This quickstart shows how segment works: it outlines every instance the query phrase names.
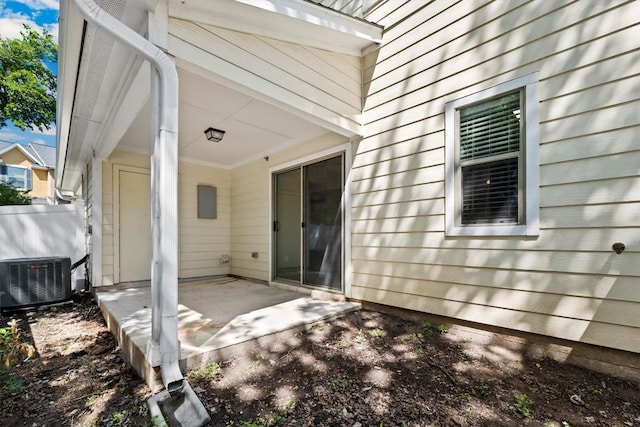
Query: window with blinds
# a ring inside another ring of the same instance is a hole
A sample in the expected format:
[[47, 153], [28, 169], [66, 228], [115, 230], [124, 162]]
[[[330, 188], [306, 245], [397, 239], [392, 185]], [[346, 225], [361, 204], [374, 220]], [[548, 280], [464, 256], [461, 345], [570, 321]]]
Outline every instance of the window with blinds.
[[518, 91], [474, 105], [460, 109], [458, 123], [459, 159], [459, 171], [462, 183], [461, 202], [461, 224], [519, 223], [521, 210], [519, 197], [521, 185], [521, 142], [523, 130], [520, 117], [522, 92]]
[[445, 103], [445, 236], [537, 236], [539, 232], [539, 143], [540, 139], [538, 85], [538, 73], [534, 72]]

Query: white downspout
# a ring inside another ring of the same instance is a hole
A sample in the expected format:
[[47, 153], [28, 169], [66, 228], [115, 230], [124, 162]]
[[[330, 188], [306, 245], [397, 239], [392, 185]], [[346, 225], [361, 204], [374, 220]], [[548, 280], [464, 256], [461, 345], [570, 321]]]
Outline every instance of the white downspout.
[[153, 151], [155, 157], [152, 178], [158, 199], [151, 202], [155, 204], [154, 215], [159, 219], [157, 223], [158, 243], [153, 245], [154, 272], [151, 291], [161, 295], [160, 301], [154, 301], [152, 329], [159, 326], [160, 330], [152, 330], [152, 336], [159, 338], [161, 376], [167, 391], [172, 394], [181, 391], [184, 386], [184, 379], [179, 368], [178, 311], [178, 254], [177, 250], [178, 232], [177, 222], [178, 132], [178, 75], [173, 61], [155, 45], [103, 10], [92, 0], [73, 0], [81, 13], [91, 23], [103, 29], [115, 39], [130, 47], [149, 61], [157, 71], [159, 78], [159, 85], [154, 85], [154, 89], [159, 87], [159, 94], [151, 96], [158, 100], [160, 110], [158, 126]]

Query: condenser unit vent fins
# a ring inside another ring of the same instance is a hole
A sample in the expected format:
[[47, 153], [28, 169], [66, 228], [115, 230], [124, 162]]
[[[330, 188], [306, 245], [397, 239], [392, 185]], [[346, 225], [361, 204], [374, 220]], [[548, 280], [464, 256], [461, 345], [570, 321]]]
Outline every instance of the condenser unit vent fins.
[[0, 261], [0, 309], [18, 308], [60, 302], [70, 299], [72, 295], [71, 288], [70, 258], [28, 258], [4, 260]]

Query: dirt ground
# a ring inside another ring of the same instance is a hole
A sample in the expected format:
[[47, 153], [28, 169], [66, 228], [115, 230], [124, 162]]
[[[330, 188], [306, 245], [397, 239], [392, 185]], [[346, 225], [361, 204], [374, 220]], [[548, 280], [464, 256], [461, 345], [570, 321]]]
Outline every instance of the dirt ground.
[[[449, 337], [445, 325], [422, 324], [373, 311], [364, 310], [314, 325], [308, 330], [273, 339], [268, 346], [256, 344], [253, 351], [228, 360], [220, 360], [187, 374], [189, 381], [211, 415], [211, 426], [353, 426], [640, 426], [640, 385], [575, 367], [563, 365], [545, 357], [495, 360], [471, 355]], [[90, 296], [83, 296], [71, 304], [1, 315], [0, 328], [12, 318], [19, 319], [23, 339], [36, 347], [37, 354], [14, 367], [2, 376], [0, 426], [151, 426], [159, 424], [149, 418], [146, 401], [151, 392], [123, 360], [117, 344], [107, 331], [100, 312]]]

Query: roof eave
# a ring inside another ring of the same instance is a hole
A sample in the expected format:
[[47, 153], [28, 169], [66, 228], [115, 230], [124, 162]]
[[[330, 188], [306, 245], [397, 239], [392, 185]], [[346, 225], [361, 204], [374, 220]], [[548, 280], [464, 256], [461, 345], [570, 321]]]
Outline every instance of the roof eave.
[[60, 4], [59, 17], [60, 26], [59, 35], [59, 48], [57, 100], [56, 141], [57, 152], [56, 169], [62, 171], [56, 175], [55, 187], [71, 189], [75, 183], [68, 183], [64, 182], [69, 137], [78, 73], [84, 28], [84, 20], [75, 7], [68, 1], [62, 0]]
[[235, 0], [231, 2], [214, 2], [207, 0], [193, 0], [186, 3], [181, 0], [170, 0], [169, 13], [170, 17], [191, 21], [206, 25], [210, 25], [296, 43], [300, 43], [323, 49], [357, 56], [361, 56], [363, 50], [372, 44], [381, 42], [383, 27], [313, 3], [301, 0]]

